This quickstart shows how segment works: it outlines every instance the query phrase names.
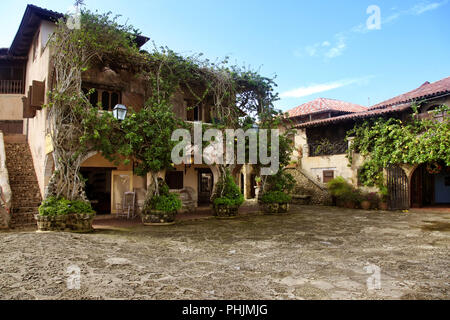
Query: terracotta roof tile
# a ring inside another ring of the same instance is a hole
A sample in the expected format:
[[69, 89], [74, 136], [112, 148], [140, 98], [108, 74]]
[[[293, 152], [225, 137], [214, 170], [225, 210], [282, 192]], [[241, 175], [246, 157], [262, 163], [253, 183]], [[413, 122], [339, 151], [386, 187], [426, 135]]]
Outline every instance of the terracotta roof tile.
[[400, 112], [406, 110], [412, 106], [408, 103], [399, 105], [387, 107], [382, 109], [376, 109], [370, 110], [363, 112], [353, 113], [336, 117], [324, 119], [317, 120], [300, 124], [295, 128], [301, 128], [318, 126], [327, 125], [332, 123], [348, 121], [352, 120], [368, 118], [390, 113], [395, 113]]
[[386, 108], [387, 107], [403, 103], [410, 102], [427, 98], [450, 92], [450, 77], [448, 77], [432, 83], [426, 82], [419, 87], [409, 92], [400, 95], [380, 103], [371, 107], [370, 110]]
[[366, 111], [368, 109], [360, 105], [342, 101], [331, 99], [319, 98], [312, 101], [308, 102], [288, 111], [290, 117], [294, 117], [306, 115], [323, 112], [330, 111], [336, 111], [350, 113]]

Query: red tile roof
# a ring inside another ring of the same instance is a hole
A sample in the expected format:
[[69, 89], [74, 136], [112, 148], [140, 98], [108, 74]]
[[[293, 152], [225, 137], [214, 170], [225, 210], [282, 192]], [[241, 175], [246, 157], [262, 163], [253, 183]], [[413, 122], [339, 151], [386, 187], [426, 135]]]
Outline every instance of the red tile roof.
[[294, 117], [324, 112], [329, 111], [334, 111], [350, 113], [366, 111], [368, 109], [360, 105], [342, 101], [331, 99], [319, 98], [312, 101], [308, 102], [288, 111], [290, 117]]
[[382, 109], [375, 109], [362, 112], [348, 114], [336, 117], [329, 118], [312, 121], [300, 124], [295, 128], [301, 128], [319, 126], [325, 125], [338, 122], [342, 122], [373, 117], [378, 116], [385, 114], [401, 112], [410, 108], [412, 106], [408, 103], [399, 105], [387, 107]]
[[370, 110], [379, 109], [385, 108], [391, 106], [408, 102], [417, 101], [428, 98], [433, 97], [450, 92], [450, 76], [441, 80], [437, 81], [433, 83], [426, 82], [419, 87], [411, 91], [395, 97], [380, 103], [369, 108]]

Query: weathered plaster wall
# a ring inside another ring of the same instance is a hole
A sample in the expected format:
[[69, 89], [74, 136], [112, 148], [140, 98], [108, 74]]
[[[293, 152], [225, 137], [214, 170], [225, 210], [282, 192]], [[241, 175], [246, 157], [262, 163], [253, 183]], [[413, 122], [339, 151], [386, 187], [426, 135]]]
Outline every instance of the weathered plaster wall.
[[22, 99], [23, 95], [19, 94], [20, 95], [12, 94], [2, 94], [0, 97], [0, 120], [23, 120], [23, 106]]
[[[33, 163], [42, 197], [45, 191], [45, 173], [46, 155], [48, 152], [46, 145], [46, 136], [47, 132], [46, 117], [46, 109], [37, 110], [35, 118], [24, 119], [24, 134], [27, 135], [28, 141], [33, 159]], [[50, 57], [51, 51], [48, 45], [48, 40], [55, 26], [48, 22], [42, 22], [39, 34], [39, 47], [37, 51], [37, 55], [35, 60], [33, 60], [33, 48], [31, 48], [28, 57], [27, 67], [25, 81], [26, 84], [25, 89], [27, 91], [33, 80], [41, 81], [45, 81], [45, 90], [49, 90], [49, 81]], [[46, 94], [45, 99], [46, 104], [48, 99]]]
[[6, 154], [5, 150], [3, 133], [0, 130], [0, 185], [3, 191], [3, 194], [5, 198], [7, 206], [9, 209], [11, 206], [12, 192], [9, 184], [9, 180], [8, 171], [6, 165]]

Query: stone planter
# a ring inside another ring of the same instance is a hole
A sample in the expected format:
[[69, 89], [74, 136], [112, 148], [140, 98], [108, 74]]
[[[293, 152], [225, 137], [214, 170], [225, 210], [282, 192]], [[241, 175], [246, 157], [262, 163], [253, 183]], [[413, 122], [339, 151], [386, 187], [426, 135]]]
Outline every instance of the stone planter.
[[93, 230], [92, 224], [95, 217], [95, 215], [87, 214], [72, 214], [68, 216], [68, 226], [71, 231], [76, 232], [84, 233], [88, 232], [92, 232]]
[[278, 213], [287, 213], [289, 211], [290, 207], [289, 203], [281, 203], [279, 204]]
[[214, 215], [219, 218], [227, 218], [236, 217], [238, 214], [239, 206], [218, 205], [217, 205], [214, 205], [213, 207]]
[[69, 215], [51, 216], [47, 216], [35, 215], [35, 219], [38, 227], [38, 231], [62, 231], [81, 232], [81, 233], [93, 231], [92, 223], [94, 219], [95, 215], [89, 214], [71, 214]]
[[269, 214], [287, 213], [289, 210], [289, 203], [261, 203], [260, 205], [264, 213]]
[[175, 217], [177, 213], [176, 211], [172, 212], [168, 212], [156, 210], [151, 210], [150, 213], [141, 213], [141, 218], [144, 225], [163, 225], [174, 224], [175, 222]]
[[364, 210], [370, 210], [371, 208], [371, 203], [368, 201], [362, 201], [361, 204], [361, 208]]
[[35, 219], [37, 222], [38, 231], [64, 231], [67, 229], [68, 221], [68, 217], [67, 215], [55, 216], [47, 216], [35, 215]]

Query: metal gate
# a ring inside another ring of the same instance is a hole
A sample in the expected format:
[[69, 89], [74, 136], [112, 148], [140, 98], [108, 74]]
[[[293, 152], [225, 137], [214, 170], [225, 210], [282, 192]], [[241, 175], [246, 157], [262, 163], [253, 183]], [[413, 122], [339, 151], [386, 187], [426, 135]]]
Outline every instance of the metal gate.
[[390, 210], [404, 210], [409, 209], [409, 202], [408, 181], [407, 177], [404, 171], [398, 166], [390, 166], [386, 169], [387, 171], [387, 183], [389, 195], [388, 204]]

